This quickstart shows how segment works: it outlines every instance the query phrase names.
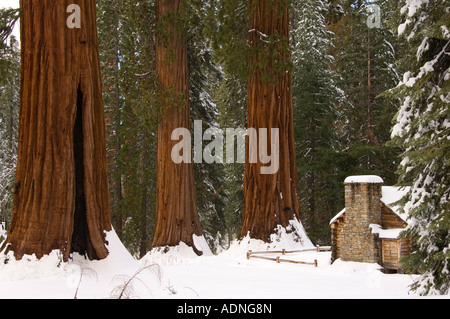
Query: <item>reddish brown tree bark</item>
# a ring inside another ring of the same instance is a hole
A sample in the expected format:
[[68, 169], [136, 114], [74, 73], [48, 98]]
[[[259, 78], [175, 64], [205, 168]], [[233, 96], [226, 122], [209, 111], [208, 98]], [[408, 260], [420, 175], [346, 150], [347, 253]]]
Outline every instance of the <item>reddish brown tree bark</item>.
[[[25, 254], [35, 254], [39, 258], [53, 250], [60, 250], [66, 262], [71, 252], [85, 254], [91, 259], [103, 259], [108, 255], [104, 232], [111, 230], [105, 140], [105, 129], [97, 38], [96, 13], [95, 1], [85, 0], [20, 0], [22, 10], [21, 27], [21, 40], [22, 52], [18, 158], [12, 220], [7, 239], [2, 250], [13, 251], [18, 260]], [[66, 22], [69, 15], [66, 8], [72, 3], [80, 6], [81, 28], [69, 28]]]
[[[259, 158], [257, 163], [249, 163], [249, 142], [247, 147], [244, 182], [244, 196], [245, 204], [243, 213], [242, 238], [248, 234], [253, 238], [268, 241], [278, 224], [284, 227], [289, 226], [289, 220], [300, 219], [300, 205], [296, 189], [297, 185], [297, 175], [293, 128], [293, 113], [291, 75], [286, 66], [291, 57], [288, 48], [289, 38], [289, 9], [285, 1], [275, 0], [251, 0], [250, 5], [249, 38], [250, 47], [249, 68], [251, 72], [249, 76], [247, 89], [248, 109], [247, 127], [258, 129], [263, 128], [279, 128], [279, 170], [274, 174], [261, 175], [261, 167], [266, 165], [262, 164]], [[268, 150], [272, 142], [268, 133]], [[258, 133], [258, 142], [261, 137]]]
[[193, 167], [193, 163], [185, 163], [175, 164], [171, 158], [172, 149], [178, 142], [171, 139], [173, 130], [179, 128], [187, 128], [190, 132], [189, 78], [187, 41], [180, 24], [183, 0], [157, 0], [157, 23], [160, 29], [156, 46], [156, 68], [164, 98], [162, 99], [163, 107], [166, 111], [158, 126], [157, 177], [157, 214], [156, 227], [153, 247], [177, 246], [181, 241], [193, 248], [200, 255], [193, 242], [193, 235], [202, 235], [197, 209]]

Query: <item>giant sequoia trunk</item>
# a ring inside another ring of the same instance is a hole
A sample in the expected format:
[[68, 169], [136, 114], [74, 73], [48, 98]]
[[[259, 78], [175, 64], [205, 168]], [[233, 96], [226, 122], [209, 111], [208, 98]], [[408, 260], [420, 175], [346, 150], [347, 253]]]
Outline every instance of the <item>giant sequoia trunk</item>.
[[164, 92], [162, 102], [165, 109], [165, 115], [161, 120], [158, 127], [157, 154], [157, 220], [153, 247], [177, 246], [181, 241], [190, 246], [200, 255], [193, 242], [193, 235], [200, 236], [202, 233], [199, 220], [196, 202], [193, 167], [193, 163], [185, 163], [175, 164], [171, 158], [172, 147], [179, 142], [171, 139], [172, 131], [177, 128], [183, 128], [190, 129], [189, 84], [187, 41], [179, 23], [183, 0], [157, 0], [157, 23], [160, 28], [156, 45], [156, 68], [161, 87]]
[[[104, 259], [108, 254], [105, 239], [105, 231], [111, 230], [108, 192], [104, 118], [100, 76], [100, 69], [97, 39], [95, 0], [20, 0], [22, 10], [21, 27], [22, 54], [18, 158], [12, 220], [7, 239], [2, 250], [13, 251], [18, 260], [25, 254], [35, 254], [39, 258], [53, 250], [60, 250], [64, 261], [72, 251], [87, 255], [91, 259]], [[78, 4], [81, 9], [81, 28], [68, 28], [66, 21], [69, 15], [66, 11], [69, 4]]]
[[[258, 129], [263, 128], [279, 128], [279, 170], [274, 174], [261, 174], [262, 164], [259, 157], [257, 163], [249, 163], [249, 142], [247, 147], [244, 183], [244, 192], [245, 202], [241, 237], [248, 235], [252, 238], [268, 241], [275, 228], [279, 225], [284, 227], [288, 226], [290, 221], [300, 217], [300, 206], [296, 189], [297, 185], [297, 175], [293, 128], [293, 113], [291, 75], [286, 68], [286, 64], [291, 59], [288, 48], [289, 38], [289, 10], [285, 1], [275, 0], [252, 0], [250, 4], [249, 38], [250, 48], [249, 66], [251, 73], [248, 80], [247, 96], [248, 100], [248, 127]], [[268, 134], [268, 150], [272, 143], [270, 134]], [[258, 143], [262, 135], [258, 135]]]

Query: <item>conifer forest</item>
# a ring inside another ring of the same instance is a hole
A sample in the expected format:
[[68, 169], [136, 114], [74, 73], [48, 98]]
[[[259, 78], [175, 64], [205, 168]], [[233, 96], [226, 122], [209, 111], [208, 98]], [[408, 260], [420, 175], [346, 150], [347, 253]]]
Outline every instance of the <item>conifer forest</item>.
[[246, 236], [269, 243], [280, 228], [296, 238], [303, 236], [293, 220], [300, 222], [312, 244], [325, 247], [332, 245], [330, 222], [345, 206], [344, 180], [349, 176], [379, 175], [387, 186], [406, 186], [408, 190], [398, 204], [409, 223], [401, 235], [413, 239], [411, 255], [401, 260], [402, 270], [419, 275], [412, 288], [425, 295], [450, 293], [450, 0], [20, 0], [20, 7], [0, 9], [0, 253], [20, 259], [34, 253], [38, 259], [57, 249], [64, 263], [76, 252], [93, 261], [108, 257], [106, 233], [113, 229], [131, 256], [140, 260], [153, 250], [166, 251], [182, 242], [200, 256], [204, 245], [217, 255]]

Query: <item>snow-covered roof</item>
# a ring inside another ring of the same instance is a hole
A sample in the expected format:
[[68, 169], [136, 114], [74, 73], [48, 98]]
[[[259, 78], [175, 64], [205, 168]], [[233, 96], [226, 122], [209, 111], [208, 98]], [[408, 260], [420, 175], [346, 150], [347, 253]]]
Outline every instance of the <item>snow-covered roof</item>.
[[371, 230], [372, 234], [378, 234], [380, 239], [381, 238], [390, 239], [395, 239], [399, 238], [400, 234], [405, 229], [401, 228], [387, 229], [383, 229], [380, 225], [376, 224], [370, 224], [369, 227]]
[[[409, 191], [409, 187], [386, 186], [382, 186], [382, 196], [381, 201], [392, 209], [392, 211], [400, 217], [403, 221], [407, 222], [407, 216], [400, 213], [400, 206], [394, 204], [397, 202]], [[330, 225], [335, 221], [341, 216], [345, 213], [345, 207], [336, 215], [330, 220]]]
[[344, 183], [384, 183], [383, 179], [381, 177], [374, 175], [360, 175], [356, 176], [350, 176], [345, 179]]
[[345, 208], [343, 209], [330, 220], [330, 225], [336, 221], [341, 215], [345, 213]]

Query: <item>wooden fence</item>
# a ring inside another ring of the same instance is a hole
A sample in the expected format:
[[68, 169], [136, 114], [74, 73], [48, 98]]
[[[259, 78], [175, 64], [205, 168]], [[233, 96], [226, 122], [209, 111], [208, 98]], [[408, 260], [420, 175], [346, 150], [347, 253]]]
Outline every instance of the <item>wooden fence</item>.
[[292, 250], [288, 251], [284, 249], [277, 251], [255, 251], [249, 250], [247, 253], [247, 259], [254, 258], [275, 261], [278, 263], [284, 262], [298, 264], [313, 265], [318, 268], [318, 263], [315, 258], [314, 262], [297, 261], [287, 259], [283, 259], [278, 256], [274, 258], [270, 257], [262, 256], [257, 256], [263, 254], [280, 254], [284, 255], [294, 253], [298, 253], [312, 251], [320, 252], [323, 251], [330, 251], [332, 247], [328, 246], [316, 246], [316, 248], [297, 250]]

